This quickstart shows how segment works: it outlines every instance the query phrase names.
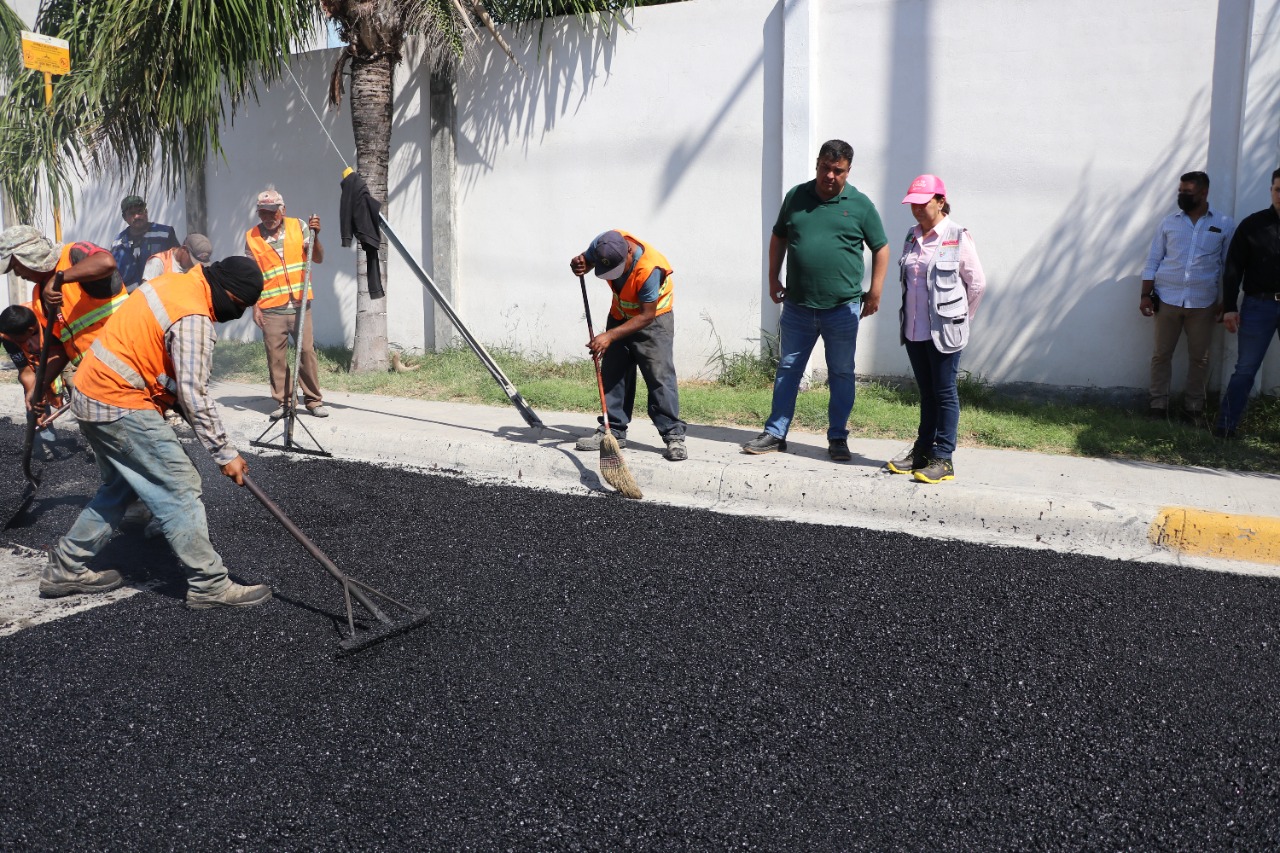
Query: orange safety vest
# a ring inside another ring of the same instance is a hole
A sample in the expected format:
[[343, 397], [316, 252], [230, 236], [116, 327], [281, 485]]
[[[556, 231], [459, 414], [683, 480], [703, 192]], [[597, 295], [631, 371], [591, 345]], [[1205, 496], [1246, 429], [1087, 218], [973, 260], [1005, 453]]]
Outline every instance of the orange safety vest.
[[147, 261], [158, 258], [163, 262], [163, 270], [161, 274], [168, 274], [177, 271], [173, 260], [175, 248], [171, 248], [162, 252], [154, 254]]
[[[62, 292], [63, 299], [54, 323], [54, 335], [61, 342], [72, 367], [77, 365], [114, 312], [122, 306], [129, 295], [123, 285], [118, 294], [102, 299], [94, 298], [83, 291], [80, 283], [68, 282], [63, 285]], [[68, 243], [63, 247], [54, 272], [65, 271], [74, 265], [70, 256], [74, 244]], [[32, 298], [39, 323], [43, 327], [45, 320], [40, 294], [43, 285], [34, 285]]]
[[641, 288], [655, 270], [661, 270], [666, 273], [657, 298], [656, 315], [668, 314], [673, 308], [672, 268], [667, 258], [647, 243], [624, 231], [618, 230], [625, 239], [642, 247], [644, 252], [636, 261], [630, 274], [619, 289], [610, 288], [614, 290], [611, 314], [615, 319], [625, 320], [641, 314], [642, 304], [639, 300]]
[[198, 267], [187, 273], [170, 273], [139, 286], [128, 298], [105, 331], [97, 337], [78, 370], [75, 384], [78, 391], [99, 402], [130, 410], [155, 409], [162, 413], [176, 401], [176, 370], [165, 344], [166, 333], [175, 322], [187, 316], [200, 315], [213, 319], [212, 297], [202, 268]]
[[[257, 307], [264, 309], [276, 308], [298, 301], [306, 265], [303, 234], [303, 224], [300, 219], [286, 218], [284, 224], [284, 258], [282, 263], [280, 254], [264, 240], [257, 225], [246, 232], [246, 243], [263, 273], [264, 285]], [[309, 301], [313, 299], [311, 283], [307, 282], [305, 298]]]

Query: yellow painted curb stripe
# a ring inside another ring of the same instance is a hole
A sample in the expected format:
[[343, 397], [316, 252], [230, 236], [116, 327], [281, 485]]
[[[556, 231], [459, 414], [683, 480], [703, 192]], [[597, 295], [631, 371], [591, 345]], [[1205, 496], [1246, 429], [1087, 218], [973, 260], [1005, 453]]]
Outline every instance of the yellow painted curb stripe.
[[1150, 540], [1155, 545], [1188, 554], [1280, 566], [1280, 518], [1219, 513], [1187, 507], [1163, 507], [1158, 513], [1150, 528]]

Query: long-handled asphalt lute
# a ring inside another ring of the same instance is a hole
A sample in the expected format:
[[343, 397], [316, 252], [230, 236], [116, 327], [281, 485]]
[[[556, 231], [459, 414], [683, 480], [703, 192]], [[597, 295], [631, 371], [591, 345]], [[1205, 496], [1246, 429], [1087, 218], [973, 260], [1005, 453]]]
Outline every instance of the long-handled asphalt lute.
[[[280, 443], [262, 442], [263, 437], [276, 425], [271, 423], [251, 445], [261, 447], [319, 456], [328, 457], [333, 456], [323, 448], [305, 425], [297, 422], [297, 390], [308, 305], [307, 290], [311, 285], [312, 256], [317, 234], [312, 230], [311, 239], [307, 247], [300, 303], [295, 330], [295, 349], [293, 370], [289, 378], [287, 396], [284, 404], [283, 431]], [[294, 440], [295, 426], [301, 426], [315, 447], [307, 447], [299, 444]]]
[[[411, 607], [345, 574], [324, 554], [246, 474], [243, 478], [245, 487], [328, 572], [343, 588], [347, 620], [347, 634], [339, 643], [340, 648], [347, 652], [359, 651], [388, 638], [423, 625], [429, 618], [428, 614]], [[353, 605], [353, 598], [377, 623], [367, 628], [358, 628]], [[408, 615], [394, 620], [379, 607], [374, 598], [391, 605]]]
[[391, 245], [395, 247], [411, 270], [435, 301], [436, 305], [446, 314], [467, 344], [474, 352], [529, 426], [539, 428], [544, 426], [541, 420], [481, 343], [475, 338], [434, 282], [400, 240], [382, 213], [378, 216], [381, 229]]
[[[609, 422], [607, 406], [602, 376], [600, 357], [593, 351], [592, 355], [594, 363], [603, 416], [603, 432], [599, 450], [599, 464], [601, 476], [621, 494], [625, 497], [635, 499], [643, 499], [643, 494], [631, 474], [621, 454], [621, 449], [617, 439], [612, 434]], [[590, 341], [595, 338], [586, 285], [584, 276], [579, 275]]]

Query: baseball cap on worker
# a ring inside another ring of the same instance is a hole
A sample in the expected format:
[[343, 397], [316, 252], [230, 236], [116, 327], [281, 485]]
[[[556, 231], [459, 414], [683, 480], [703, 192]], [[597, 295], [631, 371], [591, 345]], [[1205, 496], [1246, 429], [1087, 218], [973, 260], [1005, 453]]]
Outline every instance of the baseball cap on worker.
[[277, 210], [284, 206], [284, 201], [280, 193], [272, 188], [268, 188], [260, 193], [257, 198], [257, 209], [273, 211]]
[[934, 175], [924, 174], [915, 178], [902, 202], [904, 204], [924, 204], [937, 195], [946, 195], [945, 186], [941, 178]]
[[137, 207], [148, 207], [145, 201], [140, 195], [129, 195], [124, 198], [121, 203], [121, 215], [127, 214], [130, 209]]
[[205, 235], [193, 232], [188, 235], [183, 243], [184, 247], [195, 261], [202, 265], [210, 263], [212, 255], [212, 243]]
[[594, 272], [597, 277], [607, 280], [614, 280], [622, 275], [631, 249], [619, 231], [611, 230], [601, 234], [593, 241], [588, 252], [595, 259]]
[[35, 272], [46, 273], [55, 269], [59, 256], [58, 247], [54, 246], [39, 230], [29, 225], [14, 225], [0, 232], [0, 273], [9, 272], [15, 258], [26, 268]]

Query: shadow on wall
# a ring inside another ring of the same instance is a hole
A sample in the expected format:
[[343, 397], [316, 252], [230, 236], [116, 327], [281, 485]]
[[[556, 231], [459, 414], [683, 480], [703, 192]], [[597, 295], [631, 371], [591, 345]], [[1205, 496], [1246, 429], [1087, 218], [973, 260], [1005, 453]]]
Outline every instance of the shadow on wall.
[[[1186, 162], [1183, 152], [1195, 149], [1200, 129], [1207, 126], [1209, 107], [1208, 86], [1189, 99], [1194, 106], [1153, 164], [1127, 188], [1104, 196], [1090, 195], [1086, 188], [1093, 186], [1093, 162], [1084, 164], [1074, 192], [1054, 220], [1036, 230], [1043, 234], [1009, 275], [1010, 286], [1000, 288], [999, 298], [984, 303], [983, 330], [1011, 330], [1003, 337], [978, 333], [966, 353], [967, 368], [984, 376], [997, 378], [1005, 371], [995, 363], [1029, 362], [1063, 367], [1060, 373], [1049, 367], [1034, 375], [1021, 375], [1027, 381], [1073, 385], [1099, 385], [1106, 366], [1120, 360], [1146, 365], [1150, 359], [1153, 328], [1137, 312], [1136, 301], [1142, 267], [1158, 222], [1171, 211], [1178, 176], [1200, 164]], [[1112, 268], [1099, 277], [1098, 259], [1109, 259]], [[1105, 351], [1098, 351], [1097, 340], [1111, 342]]]
[[[316, 339], [324, 344], [344, 340], [355, 311], [354, 252], [341, 247], [338, 214], [343, 161], [326, 136], [325, 127], [354, 166], [354, 148], [347, 105], [339, 112], [325, 112], [325, 95], [336, 50], [322, 50], [291, 57], [293, 72], [326, 126], [322, 129], [289, 74], [260, 90], [258, 105], [247, 110], [243, 133], [228, 127], [223, 139], [224, 157], [210, 162], [207, 168], [210, 203], [207, 221], [216, 259], [244, 253], [245, 232], [258, 222], [254, 205], [257, 193], [271, 183], [284, 196], [287, 216], [305, 220], [311, 212], [320, 215], [322, 226], [320, 239], [326, 251], [325, 263], [313, 266], [314, 311]], [[220, 338], [247, 342], [261, 337], [249, 314], [219, 329]]]
[[1253, 50], [1244, 77], [1251, 86], [1255, 83], [1253, 75], [1268, 69], [1273, 70], [1270, 81], [1250, 92], [1249, 113], [1245, 114], [1241, 145], [1241, 155], [1236, 184], [1236, 207], [1237, 219], [1270, 205], [1269, 189], [1271, 173], [1280, 166], [1280, 133], [1277, 129], [1276, 115], [1280, 110], [1280, 40], [1274, 37], [1280, 29], [1280, 4], [1275, 4], [1266, 22], [1255, 24], [1251, 46]]
[[[523, 74], [491, 39], [486, 39], [471, 68], [459, 69], [459, 80], [468, 75], [473, 91], [464, 109], [459, 103], [459, 125], [457, 137], [457, 158], [460, 166], [478, 165], [491, 172], [496, 150], [518, 138], [522, 151], [527, 151], [531, 143], [554, 129], [557, 120], [589, 98], [598, 76], [608, 77], [615, 48], [611, 35], [593, 32], [575, 18], [566, 16], [547, 20], [541, 24], [521, 28], [507, 39], [523, 70]], [[481, 170], [460, 170], [472, 176], [458, 190], [469, 189]]]

